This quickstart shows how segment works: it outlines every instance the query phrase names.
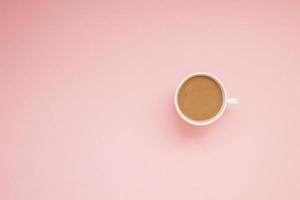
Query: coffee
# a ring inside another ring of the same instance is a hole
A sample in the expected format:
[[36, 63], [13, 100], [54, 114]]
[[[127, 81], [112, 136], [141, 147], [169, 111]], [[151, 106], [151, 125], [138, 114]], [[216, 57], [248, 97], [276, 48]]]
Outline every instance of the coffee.
[[178, 101], [179, 107], [183, 114], [190, 118], [190, 119], [199, 121], [202, 120], [207, 120], [215, 116], [220, 110], [222, 106], [223, 102], [223, 94], [221, 89], [217, 82], [213, 79], [207, 76], [196, 76], [187, 80], [182, 86], [179, 91], [178, 97]]

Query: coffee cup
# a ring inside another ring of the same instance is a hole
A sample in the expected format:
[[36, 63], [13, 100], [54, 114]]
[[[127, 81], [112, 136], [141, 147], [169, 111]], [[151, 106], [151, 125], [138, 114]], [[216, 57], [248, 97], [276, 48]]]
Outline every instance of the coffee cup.
[[226, 90], [223, 84], [220, 79], [213, 75], [209, 73], [203, 72], [198, 72], [189, 75], [182, 80], [179, 84], [176, 90], [175, 95], [175, 107], [177, 112], [182, 119], [187, 122], [193, 125], [200, 126], [208, 125], [214, 122], [220, 118], [223, 114], [226, 108], [227, 104], [237, 104], [239, 99], [233, 98], [228, 98]]

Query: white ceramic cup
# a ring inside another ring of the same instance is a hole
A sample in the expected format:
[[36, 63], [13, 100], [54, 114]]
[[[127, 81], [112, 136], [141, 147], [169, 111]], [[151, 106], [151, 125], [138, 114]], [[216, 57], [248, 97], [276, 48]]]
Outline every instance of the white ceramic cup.
[[[211, 74], [204, 72], [198, 72], [189, 75], [182, 80], [178, 86], [176, 90], [175, 97], [175, 105], [177, 113], [179, 114], [182, 119], [189, 123], [193, 125], [200, 126], [208, 125], [214, 122], [221, 117], [221, 116], [224, 112], [226, 108], [227, 104], [236, 104], [238, 103], [238, 99], [234, 98], [228, 98], [227, 95], [225, 88], [223, 84], [218, 78]], [[220, 110], [215, 116], [211, 118], [206, 120], [202, 120], [198, 121], [199, 120], [194, 120], [185, 115], [181, 110], [178, 103], [178, 95], [181, 88], [186, 81], [193, 77], [197, 77], [195, 76], [203, 76], [208, 77], [216, 81], [216, 82], [222, 90], [223, 100], [222, 106]]]

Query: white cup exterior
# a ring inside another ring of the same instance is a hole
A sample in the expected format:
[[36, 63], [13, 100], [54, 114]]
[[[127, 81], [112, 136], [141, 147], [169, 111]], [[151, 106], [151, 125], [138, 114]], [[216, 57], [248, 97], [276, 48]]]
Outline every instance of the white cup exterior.
[[[193, 125], [199, 126], [203, 126], [208, 125], [214, 122], [220, 118], [223, 114], [225, 110], [228, 103], [233, 104], [237, 104], [238, 102], [238, 100], [234, 98], [228, 98], [227, 95], [225, 88], [222, 82], [215, 76], [209, 73], [203, 72], [198, 72], [189, 75], [182, 80], [179, 84], [176, 90], [174, 99], [175, 101], [175, 105], [177, 113], [179, 114], [182, 119], [189, 123]], [[209, 119], [205, 120], [197, 121], [199, 120], [194, 120], [186, 116], [181, 110], [178, 103], [178, 95], [181, 88], [186, 81], [193, 77], [197, 77], [198, 76], [205, 76], [211, 78], [216, 81], [216, 82], [222, 90], [223, 100], [222, 106], [219, 112], [213, 117]]]

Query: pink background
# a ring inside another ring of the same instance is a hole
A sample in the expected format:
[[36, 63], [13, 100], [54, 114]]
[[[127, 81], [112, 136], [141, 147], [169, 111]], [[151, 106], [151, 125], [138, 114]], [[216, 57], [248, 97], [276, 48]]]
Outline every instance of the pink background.
[[[300, 200], [300, 124], [299, 119], [300, 103], [300, 1], [173, 1], [169, 0], [141, 1], [80, 0], [76, 1], [33, 1], [0, 0], [0, 200], [74, 200], [91, 199], [116, 200], [120, 199], [137, 200], [159, 199], [166, 200], [241, 200], [245, 199], [266, 200]], [[182, 78], [195, 71], [205, 71], [216, 75], [223, 81], [229, 95], [240, 98], [240, 105], [228, 107], [223, 117], [211, 126], [201, 128], [188, 125], [177, 116], [173, 104], [174, 89]]]

